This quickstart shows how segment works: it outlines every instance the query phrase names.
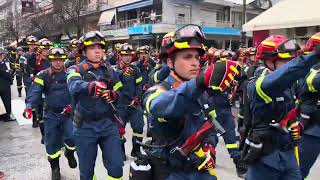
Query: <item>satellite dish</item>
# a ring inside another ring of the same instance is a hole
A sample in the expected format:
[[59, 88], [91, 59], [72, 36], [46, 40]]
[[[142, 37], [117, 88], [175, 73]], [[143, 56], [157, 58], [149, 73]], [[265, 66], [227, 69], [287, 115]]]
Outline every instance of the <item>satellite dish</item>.
[[253, 5], [254, 7], [262, 10], [266, 10], [272, 7], [272, 1], [270, 0], [256, 0], [254, 4], [253, 2]]

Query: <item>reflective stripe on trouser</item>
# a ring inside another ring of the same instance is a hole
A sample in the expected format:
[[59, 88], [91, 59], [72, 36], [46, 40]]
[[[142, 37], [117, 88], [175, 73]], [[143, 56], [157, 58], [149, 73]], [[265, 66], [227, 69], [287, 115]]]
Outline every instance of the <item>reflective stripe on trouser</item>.
[[122, 180], [124, 178], [120, 177], [121, 178], [115, 178], [108, 175], [107, 180]]
[[73, 127], [71, 119], [67, 118], [59, 113], [47, 112], [43, 115], [45, 120], [44, 122], [45, 144], [48, 157], [53, 158], [59, 157], [58, 156], [57, 152], [61, 152], [61, 148], [66, 145], [68, 145], [68, 147], [75, 147], [75, 144], [73, 140], [72, 131]]
[[[123, 177], [118, 178], [114, 178], [114, 177], [109, 176], [108, 175], [107, 180], [123, 180]], [[97, 178], [95, 174], [92, 179], [93, 180], [97, 180]]]
[[300, 167], [301, 173], [303, 178], [306, 178], [308, 175], [311, 168], [314, 164], [319, 156], [320, 152], [320, 137], [312, 136], [304, 133], [299, 143], [299, 151], [300, 163]]
[[226, 145], [226, 147], [231, 157], [234, 158], [239, 157], [240, 153], [237, 143], [237, 139], [235, 131], [235, 122], [231, 112], [230, 108], [225, 108], [218, 111], [216, 109], [218, 118], [217, 119], [220, 123], [222, 127], [226, 130], [226, 132], [223, 136], [224, 141]]
[[69, 145], [66, 143], [64, 143], [65, 148], [70, 151], [74, 151], [76, 149], [75, 145]]
[[76, 144], [76, 150], [79, 160], [80, 180], [92, 180], [94, 175], [94, 169], [96, 160], [98, 145], [101, 148], [103, 160], [104, 165], [107, 170], [109, 176], [116, 178], [123, 177], [123, 160], [121, 148], [121, 144], [119, 136], [118, 130], [115, 126], [111, 126], [110, 130], [106, 136], [91, 137], [75, 135], [74, 137]]

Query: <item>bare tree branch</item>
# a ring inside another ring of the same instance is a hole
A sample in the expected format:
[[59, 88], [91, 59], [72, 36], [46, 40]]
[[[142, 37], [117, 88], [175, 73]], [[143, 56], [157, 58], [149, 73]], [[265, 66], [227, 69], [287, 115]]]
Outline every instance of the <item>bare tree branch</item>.
[[[83, 17], [81, 17], [82, 13], [86, 10], [87, 4], [87, 0], [54, 0], [53, 3], [54, 3], [55, 11], [62, 22], [66, 23], [70, 26], [64, 28], [66, 29], [65, 30], [71, 40], [70, 33], [76, 33], [78, 38], [82, 35], [81, 33], [84, 27], [85, 21]], [[74, 26], [76, 29], [72, 31], [71, 27]]]

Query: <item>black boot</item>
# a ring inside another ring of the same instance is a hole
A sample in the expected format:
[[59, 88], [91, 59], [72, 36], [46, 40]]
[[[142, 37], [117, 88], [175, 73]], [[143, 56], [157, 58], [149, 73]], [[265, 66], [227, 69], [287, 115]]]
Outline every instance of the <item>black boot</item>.
[[32, 111], [32, 122], [33, 122], [32, 126], [33, 128], [37, 128], [39, 126], [37, 118], [37, 115], [35, 111]]
[[64, 153], [65, 156], [68, 160], [69, 167], [73, 169], [77, 167], [77, 162], [74, 156], [74, 152], [75, 151], [66, 149]]
[[60, 171], [59, 162], [59, 158], [51, 159], [49, 157], [48, 161], [49, 160], [51, 166], [52, 174], [51, 179], [54, 180], [60, 180], [61, 178]]
[[44, 137], [45, 133], [44, 132], [44, 124], [42, 121], [40, 124], [39, 122], [40, 131], [42, 136], [41, 139], [41, 144], [44, 144], [45, 135]]
[[131, 152], [131, 156], [134, 157], [139, 158], [141, 156], [140, 145], [136, 142], [142, 142], [142, 138], [138, 137], [133, 137], [132, 139], [132, 143], [133, 147]]
[[10, 114], [7, 113], [3, 119], [4, 123], [5, 122], [15, 121], [17, 119], [13, 119], [11, 116], [11, 112]]
[[246, 163], [241, 160], [240, 157], [236, 157], [238, 158], [234, 158], [233, 160], [235, 164], [238, 177], [243, 178], [245, 178], [248, 167]]

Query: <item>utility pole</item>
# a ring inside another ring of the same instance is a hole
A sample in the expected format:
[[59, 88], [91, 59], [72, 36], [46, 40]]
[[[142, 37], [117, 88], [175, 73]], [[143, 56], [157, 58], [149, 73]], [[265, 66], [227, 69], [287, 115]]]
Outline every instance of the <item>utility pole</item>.
[[240, 47], [243, 47], [243, 49], [246, 45], [246, 32], [243, 31], [243, 28], [242, 28], [246, 21], [246, 0], [243, 0], [243, 4], [242, 17], [242, 21], [241, 32]]

